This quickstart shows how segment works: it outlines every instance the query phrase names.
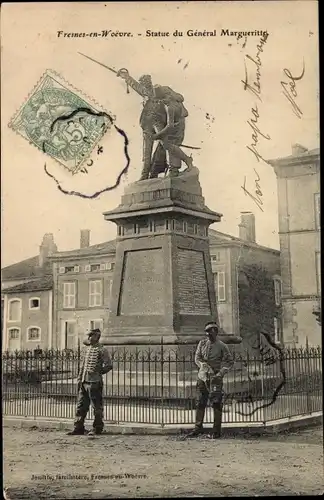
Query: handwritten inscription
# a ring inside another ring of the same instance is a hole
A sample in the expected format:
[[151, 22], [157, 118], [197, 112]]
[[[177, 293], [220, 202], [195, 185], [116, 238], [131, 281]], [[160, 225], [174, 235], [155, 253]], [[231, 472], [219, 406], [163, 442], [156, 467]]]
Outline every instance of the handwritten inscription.
[[[260, 54], [263, 52], [263, 48], [269, 35], [266, 32], [261, 38], [259, 43], [257, 46], [257, 54], [253, 57], [247, 54], [244, 62], [245, 70], [245, 79], [240, 81], [244, 85], [244, 90], [250, 92], [258, 101], [262, 102], [261, 83], [261, 73], [262, 63]], [[260, 115], [257, 103], [255, 103], [251, 110], [252, 117], [246, 122], [252, 130], [252, 141], [246, 147], [253, 155], [258, 162], [262, 161], [268, 163], [259, 152], [258, 148], [260, 139], [270, 140], [272, 137], [260, 130], [259, 121]], [[250, 197], [261, 211], [263, 211], [263, 203], [262, 199], [263, 195], [260, 183], [260, 176], [254, 167], [256, 178], [254, 182], [254, 188], [251, 193], [246, 187], [246, 175], [244, 178], [244, 182], [242, 188], [245, 195]], [[254, 63], [252, 67], [255, 71], [255, 75], [250, 79], [249, 79], [246, 61]]]
[[254, 194], [253, 194], [246, 189], [246, 175], [244, 178], [244, 185], [242, 186], [241, 187], [246, 195], [250, 197], [255, 203], [261, 211], [264, 211], [262, 207], [263, 203], [262, 198], [263, 194], [259, 183], [260, 179], [260, 177], [258, 173], [254, 167], [254, 170], [257, 176], [257, 178], [255, 181]]
[[282, 92], [291, 105], [292, 110], [295, 115], [301, 120], [303, 114], [300, 108], [296, 102], [296, 98], [298, 97], [296, 82], [300, 81], [303, 77], [305, 73], [305, 65], [303, 60], [303, 68], [301, 74], [298, 76], [293, 76], [290, 70], [285, 68], [283, 71], [288, 81], [281, 81]]
[[253, 118], [247, 121], [248, 125], [252, 128], [253, 133], [252, 134], [252, 142], [250, 145], [246, 146], [248, 150], [252, 152], [257, 160], [260, 161], [260, 159], [264, 161], [267, 161], [262, 158], [262, 157], [258, 152], [256, 148], [259, 142], [259, 138], [262, 137], [267, 140], [271, 139], [269, 135], [262, 132], [260, 130], [258, 126], [258, 120], [260, 115], [259, 114], [257, 105], [255, 105], [255, 106], [252, 110]]
[[246, 55], [246, 58], [254, 64], [256, 73], [254, 81], [249, 84], [248, 73], [246, 62], [244, 62], [245, 68], [245, 80], [241, 80], [244, 86], [244, 90], [248, 90], [262, 102], [261, 95], [261, 68], [262, 64], [260, 56], [260, 53], [263, 52], [263, 47], [266, 42], [269, 35], [270, 34], [266, 33], [261, 37], [260, 42], [257, 46], [257, 52], [255, 58], [251, 57], [250, 55]]

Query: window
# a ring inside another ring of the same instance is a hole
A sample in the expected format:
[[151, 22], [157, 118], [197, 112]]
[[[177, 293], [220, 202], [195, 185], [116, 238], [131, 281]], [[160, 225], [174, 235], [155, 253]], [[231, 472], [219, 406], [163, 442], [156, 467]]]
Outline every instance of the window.
[[75, 282], [67, 282], [63, 283], [63, 307], [66, 308], [75, 308], [75, 292], [76, 286]]
[[278, 318], [274, 318], [274, 340], [276, 343], [280, 343], [280, 331], [279, 322]]
[[149, 224], [149, 231], [151, 232], [155, 232], [156, 228], [155, 225], [155, 221], [150, 221]]
[[139, 228], [139, 224], [135, 223], [133, 226], [133, 230], [135, 234], [139, 234], [140, 230]]
[[102, 333], [103, 327], [103, 319], [99, 319], [95, 320], [90, 320], [89, 326], [91, 330], [99, 328]]
[[30, 298], [29, 301], [29, 309], [32, 310], [36, 309], [40, 309], [40, 299], [38, 298]]
[[65, 266], [65, 271], [66, 273], [71, 272], [75, 271], [74, 270], [74, 266], [67, 266], [66, 268]]
[[123, 236], [124, 234], [124, 226], [118, 226], [118, 236]]
[[221, 255], [220, 251], [216, 251], [212, 256], [211, 254], [211, 260], [214, 261], [220, 261], [220, 255]]
[[20, 329], [18, 328], [11, 328], [9, 329], [8, 330], [8, 334], [9, 340], [14, 340], [19, 339], [20, 335]]
[[89, 305], [90, 307], [101, 306], [102, 304], [102, 281], [100, 280], [89, 281]]
[[98, 271], [100, 271], [100, 264], [94, 264], [90, 266], [90, 268], [91, 272]]
[[198, 230], [199, 227], [198, 224], [194, 224], [194, 234], [197, 235], [199, 231]]
[[173, 219], [167, 219], [166, 222], [166, 230], [174, 230], [175, 228], [175, 220]]
[[206, 237], [210, 236], [209, 235], [208, 233], [208, 229], [207, 225], [204, 229], [205, 238]]
[[315, 252], [316, 268], [317, 286], [317, 288], [318, 294], [321, 294], [321, 256], [320, 252]]
[[106, 269], [109, 270], [113, 270], [115, 266], [115, 263], [113, 262], [108, 263], [106, 265]]
[[315, 214], [315, 225], [316, 229], [320, 230], [320, 194], [318, 193], [317, 192], [314, 196]]
[[34, 327], [29, 327], [27, 330], [27, 340], [30, 341], [40, 341], [41, 335], [41, 329], [38, 327], [36, 327], [32, 326]]
[[214, 278], [215, 288], [217, 296], [217, 302], [222, 302], [226, 301], [225, 279], [225, 272], [221, 271], [214, 274]]
[[74, 320], [70, 320], [66, 321], [63, 321], [63, 326], [62, 324], [63, 330], [63, 349], [74, 349], [76, 346], [77, 339], [76, 328], [76, 321]]
[[8, 321], [17, 322], [21, 321], [21, 307], [22, 309], [21, 299], [10, 299], [8, 302]]
[[282, 286], [281, 280], [277, 278], [275, 278], [274, 280], [274, 284], [275, 302], [276, 306], [280, 306], [281, 304]]
[[183, 221], [183, 232], [187, 232], [187, 222], [185, 221]]

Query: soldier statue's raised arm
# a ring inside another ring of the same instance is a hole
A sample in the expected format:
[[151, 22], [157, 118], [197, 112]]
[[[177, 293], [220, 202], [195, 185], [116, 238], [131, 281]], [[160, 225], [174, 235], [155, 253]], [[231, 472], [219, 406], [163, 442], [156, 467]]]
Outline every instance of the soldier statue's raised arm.
[[[79, 53], [84, 57], [102, 66], [114, 73], [125, 81], [127, 85], [127, 92], [130, 87], [143, 98], [143, 109], [140, 118], [140, 125], [143, 131], [143, 166], [140, 180], [157, 177], [161, 173], [169, 171], [170, 176], [178, 175], [183, 161], [187, 166], [187, 170], [193, 166], [193, 162], [192, 157], [185, 154], [180, 147], [195, 149], [200, 149], [183, 144], [185, 129], [185, 120], [188, 116], [188, 112], [183, 103], [184, 99], [182, 95], [174, 91], [169, 86], [153, 85], [151, 75], [145, 75], [141, 76], [138, 81], [131, 77], [127, 69], [123, 68], [118, 71], [84, 54]], [[152, 156], [154, 141], [158, 141], [158, 145]], [[167, 151], [169, 158], [169, 165], [167, 164], [166, 157]]]

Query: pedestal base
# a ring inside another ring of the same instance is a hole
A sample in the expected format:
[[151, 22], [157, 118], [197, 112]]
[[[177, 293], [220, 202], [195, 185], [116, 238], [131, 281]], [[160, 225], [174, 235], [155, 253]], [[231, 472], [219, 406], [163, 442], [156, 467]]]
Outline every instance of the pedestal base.
[[204, 327], [207, 322], [218, 320], [214, 282], [209, 251], [208, 228], [211, 223], [220, 221], [222, 215], [208, 209], [205, 205], [198, 177], [198, 170], [194, 168], [188, 172], [175, 177], [148, 180], [135, 183], [127, 187], [121, 203], [115, 210], [104, 214], [106, 220], [115, 222], [118, 227], [116, 259], [111, 296], [108, 330], [102, 337], [102, 342], [111, 345], [121, 344], [142, 346], [149, 345], [158, 350], [162, 338], [165, 346], [170, 343], [177, 347], [178, 352], [186, 352], [204, 336]]

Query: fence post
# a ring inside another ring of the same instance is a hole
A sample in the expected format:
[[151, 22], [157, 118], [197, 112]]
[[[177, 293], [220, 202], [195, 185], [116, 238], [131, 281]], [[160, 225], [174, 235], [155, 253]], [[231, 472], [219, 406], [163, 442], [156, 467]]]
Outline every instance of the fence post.
[[[309, 354], [309, 349], [308, 336], [306, 336], [306, 353], [305, 351], [306, 357], [306, 365], [307, 379], [305, 376], [305, 380], [313, 380], [312, 379], [310, 376], [311, 374]], [[310, 415], [312, 413], [311, 408], [311, 397], [309, 391], [309, 385], [310, 384], [306, 383], [306, 395], [307, 407], [307, 411]]]
[[[264, 405], [267, 404], [266, 397], [266, 393], [264, 387], [265, 372], [264, 357], [259, 350], [260, 361], [261, 375], [261, 395], [262, 407], [260, 410], [260, 418], [262, 418], [263, 425], [265, 426], [267, 421], [266, 408]], [[261, 346], [261, 341], [260, 344]]]
[[80, 353], [81, 351], [80, 338], [78, 338], [78, 342], [77, 357], [77, 376], [79, 375], [80, 369]]
[[162, 429], [164, 426], [164, 385], [163, 372], [164, 358], [163, 337], [161, 337], [161, 406], [162, 410], [161, 425]]

